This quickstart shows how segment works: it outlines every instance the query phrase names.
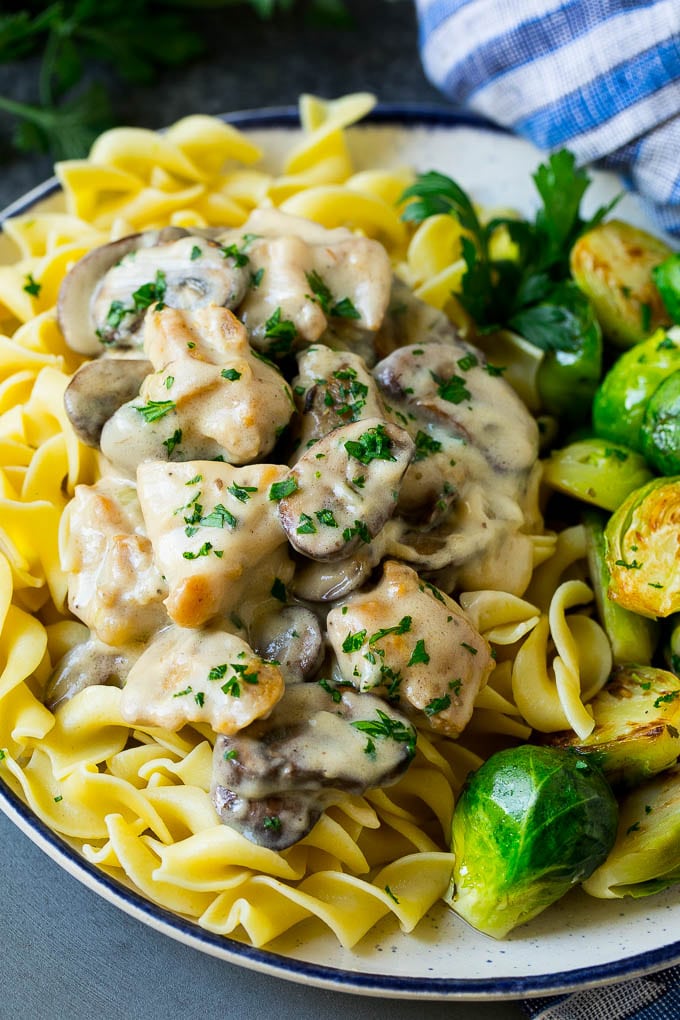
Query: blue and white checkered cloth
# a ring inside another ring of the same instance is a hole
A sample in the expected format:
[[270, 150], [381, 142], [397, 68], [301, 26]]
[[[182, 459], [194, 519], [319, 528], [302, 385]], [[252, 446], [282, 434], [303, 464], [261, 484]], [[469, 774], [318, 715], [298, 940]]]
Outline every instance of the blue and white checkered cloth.
[[459, 106], [472, 110], [527, 138], [544, 150], [571, 148], [580, 164], [595, 163], [616, 171], [647, 200], [662, 229], [680, 235], [680, 0], [417, 0], [422, 61], [428, 78]]

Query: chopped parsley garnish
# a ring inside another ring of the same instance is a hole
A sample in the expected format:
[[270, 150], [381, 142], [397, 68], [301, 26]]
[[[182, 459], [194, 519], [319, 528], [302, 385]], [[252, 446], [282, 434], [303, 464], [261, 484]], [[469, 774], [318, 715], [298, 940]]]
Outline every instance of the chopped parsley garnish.
[[303, 513], [300, 516], [299, 524], [296, 530], [297, 534], [316, 534], [317, 529], [310, 515]]
[[424, 432], [420, 430], [416, 433], [415, 443], [416, 447], [415, 460], [420, 461], [431, 455], [440, 451], [442, 447], [442, 443], [434, 439]]
[[[389, 738], [406, 744], [406, 750], [409, 760], [415, 756], [416, 732], [413, 727], [404, 725], [401, 721], [393, 719], [378, 708], [376, 720], [360, 720], [352, 722], [352, 726], [370, 738]], [[367, 754], [375, 754], [375, 748], [370, 739], [364, 749]]]
[[425, 581], [420, 588], [421, 591], [426, 591], [430, 593], [433, 597], [443, 604], [445, 604], [445, 600], [443, 595], [441, 591], [435, 586], [429, 582]]
[[165, 273], [161, 270], [157, 270], [154, 281], [143, 285], [133, 292], [132, 297], [134, 308], [129, 311], [136, 312], [141, 311], [146, 309], [155, 303], [162, 304], [166, 290], [166, 278]]
[[660, 708], [662, 704], [670, 703], [676, 700], [680, 695], [680, 690], [674, 690], [676, 691], [671, 691], [656, 698], [654, 702], [654, 708]]
[[340, 691], [333, 687], [327, 679], [321, 678], [318, 682], [319, 686], [327, 692], [331, 697], [334, 703], [340, 703], [342, 696]]
[[451, 697], [447, 694], [442, 697], [432, 699], [424, 708], [424, 713], [429, 717], [440, 713], [451, 706]]
[[399, 900], [397, 896], [393, 893], [388, 884], [384, 888], [386, 894], [397, 904], [399, 904]]
[[640, 830], [640, 823], [641, 822], [637, 821], [631, 825], [626, 829], [625, 834], [627, 835]]
[[38, 297], [42, 288], [42, 284], [35, 280], [32, 274], [29, 273], [24, 276], [25, 282], [23, 286], [23, 290], [30, 295], [34, 297]]
[[175, 379], [173, 378], [175, 377], [170, 375], [165, 378], [165, 387], [166, 389], [170, 389], [174, 383]]
[[105, 322], [110, 329], [115, 330], [119, 327], [124, 318], [130, 310], [126, 307], [122, 301], [118, 300], [114, 300], [111, 304], [108, 311]]
[[245, 503], [250, 499], [250, 493], [256, 492], [259, 490], [254, 486], [239, 486], [234, 482], [229, 486], [227, 491], [238, 500]]
[[163, 446], [167, 448], [168, 457], [170, 457], [176, 447], [180, 445], [182, 440], [182, 430], [178, 428], [174, 432], [172, 436], [163, 441]]
[[349, 297], [344, 297], [333, 305], [330, 310], [331, 316], [357, 320], [361, 318], [360, 314]]
[[238, 526], [238, 519], [226, 508], [221, 504], [217, 504], [210, 514], [201, 517], [199, 521], [201, 526], [210, 527], [223, 528], [227, 526], [233, 529]]
[[232, 244], [228, 246], [221, 246], [220, 248], [223, 258], [232, 258], [235, 267], [240, 268], [248, 264], [250, 260], [248, 255], [238, 248], [236, 244]]
[[263, 824], [264, 829], [277, 832], [281, 830], [282, 823], [278, 815], [269, 815], [264, 817]]
[[437, 384], [437, 394], [441, 399], [454, 404], [462, 403], [465, 399], [470, 399], [471, 395], [465, 384], [465, 380], [460, 376], [453, 374], [447, 380], [435, 373], [429, 372], [433, 379]]
[[279, 482], [276, 482], [271, 485], [268, 498], [272, 501], [278, 501], [291, 495], [298, 490], [298, 484], [295, 476], [291, 476]]
[[201, 474], [197, 474], [185, 483], [185, 486], [188, 486], [200, 483], [203, 479]]
[[460, 694], [462, 689], [463, 683], [461, 678], [457, 678], [448, 682], [448, 687], [454, 694], [457, 698]]
[[330, 509], [325, 508], [315, 512], [315, 516], [320, 523], [328, 527], [337, 528], [338, 525], [333, 513]]
[[362, 520], [355, 520], [354, 525], [344, 529], [342, 537], [344, 542], [349, 542], [355, 535], [358, 536], [363, 543], [368, 544], [371, 542], [371, 536], [367, 526]]
[[412, 624], [412, 620], [411, 616], [404, 616], [397, 625], [390, 627], [380, 629], [372, 634], [369, 640], [369, 645], [372, 645], [386, 636], [391, 634], [400, 635], [409, 632]]
[[237, 370], [233, 368], [228, 369], [221, 369], [221, 377], [230, 381], [236, 381], [240, 379], [243, 374]]
[[329, 314], [330, 308], [333, 301], [333, 297], [332, 293], [320, 275], [314, 270], [305, 274], [308, 283], [314, 295], [312, 300], [316, 300], [324, 313]]
[[363, 464], [367, 464], [374, 460], [396, 461], [396, 457], [392, 453], [392, 442], [385, 429], [384, 425], [380, 424], [364, 432], [357, 440], [349, 440], [344, 443], [345, 448], [349, 454]]
[[270, 350], [277, 353], [289, 353], [293, 343], [297, 336], [297, 329], [293, 321], [282, 319], [281, 307], [277, 307], [273, 314], [265, 321], [265, 338], [276, 341], [268, 346]]
[[219, 665], [212, 667], [208, 675], [208, 679], [212, 681], [223, 679], [226, 674], [227, 668], [227, 662]]
[[212, 544], [209, 542], [205, 542], [197, 552], [185, 551], [182, 554], [183, 558], [190, 560], [194, 560], [209, 555], [213, 548]]
[[176, 409], [176, 404], [173, 400], [161, 401], [157, 401], [149, 400], [146, 405], [140, 406], [136, 406], [136, 410], [141, 414], [146, 423], [151, 423], [160, 419], [170, 412]]
[[343, 642], [342, 647], [343, 652], [351, 653], [360, 649], [366, 640], [367, 634], [366, 628], [362, 630], [354, 633], [349, 632]]
[[643, 565], [634, 559], [630, 562], [620, 559], [615, 561], [615, 565], [620, 566], [626, 569], [641, 569]]
[[203, 253], [202, 249], [198, 245], [194, 245], [191, 250], [190, 256], [190, 260], [194, 261], [201, 257]]
[[416, 643], [408, 663], [407, 665], [411, 666], [419, 664], [428, 664], [430, 661], [430, 657], [425, 648], [425, 643], [423, 639], [419, 639]]
[[238, 751], [235, 749], [230, 749], [224, 753], [223, 758], [225, 761], [229, 761], [238, 760]]
[[271, 595], [283, 603], [287, 603], [287, 592], [285, 583], [280, 578], [276, 577], [272, 585], [270, 592]]
[[178, 692], [175, 692], [173, 695], [174, 698], [186, 696], [192, 693], [193, 688], [189, 685], [184, 689]]
[[261, 282], [265, 271], [264, 267], [260, 267], [255, 273], [251, 274], [250, 284], [253, 289], [257, 289]]
[[461, 642], [461, 647], [465, 648], [470, 654], [474, 655], [478, 655], [478, 649], [471, 645], [465, 642]]
[[194, 700], [199, 707], [203, 707], [205, 700], [205, 694], [202, 692], [197, 692], [194, 696]]
[[458, 359], [457, 363], [461, 371], [468, 371], [479, 364], [478, 359], [474, 354], [470, 353], [459, 359]]

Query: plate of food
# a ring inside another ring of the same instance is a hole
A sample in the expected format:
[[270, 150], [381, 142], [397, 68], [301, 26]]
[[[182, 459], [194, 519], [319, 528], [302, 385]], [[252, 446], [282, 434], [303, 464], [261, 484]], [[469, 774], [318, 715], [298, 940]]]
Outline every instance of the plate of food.
[[680, 352], [677, 258], [613, 175], [579, 169], [567, 151], [543, 158], [530, 144], [445, 110], [378, 107], [362, 93], [327, 102], [306, 95], [298, 108], [185, 118], [163, 132], [118, 127], [98, 138], [87, 159], [58, 163], [55, 177], [4, 212], [0, 244], [0, 447], [2, 451], [0, 534], [0, 807], [31, 839], [88, 887], [157, 930], [230, 962], [297, 981], [367, 994], [430, 999], [533, 996], [610, 982], [677, 962], [680, 702], [678, 407]]

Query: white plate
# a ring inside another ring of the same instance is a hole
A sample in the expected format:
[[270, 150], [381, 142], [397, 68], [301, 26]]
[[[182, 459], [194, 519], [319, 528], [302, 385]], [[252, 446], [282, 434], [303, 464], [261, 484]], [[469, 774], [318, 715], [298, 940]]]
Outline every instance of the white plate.
[[[143, 896], [89, 866], [70, 845], [51, 832], [12, 793], [0, 784], [0, 809], [59, 865], [101, 896], [153, 928], [209, 954], [249, 968], [307, 984], [378, 996], [425, 999], [485, 999], [540, 995], [593, 986], [643, 974], [680, 961], [680, 906], [676, 888], [651, 899], [600, 901], [576, 891], [501, 943], [475, 932], [443, 906], [436, 909], [409, 935], [402, 935], [392, 918], [373, 929], [354, 951], [342, 950], [333, 936], [314, 922], [304, 922], [263, 950], [203, 931], [191, 922], [149, 903]], [[537, 203], [531, 176], [542, 157], [530, 144], [441, 109], [380, 107], [370, 123], [350, 130], [351, 144], [357, 167], [410, 165], [421, 171], [437, 169], [457, 179], [480, 203], [531, 212]], [[296, 112], [286, 109], [235, 114], [227, 118], [245, 129], [276, 160], [289, 147], [297, 124]], [[48, 181], [0, 214], [0, 218], [23, 213], [39, 204], [59, 201], [56, 181]], [[594, 173], [585, 211], [609, 200], [622, 189], [614, 175]], [[650, 227], [639, 200], [626, 194], [616, 214], [638, 225]]]

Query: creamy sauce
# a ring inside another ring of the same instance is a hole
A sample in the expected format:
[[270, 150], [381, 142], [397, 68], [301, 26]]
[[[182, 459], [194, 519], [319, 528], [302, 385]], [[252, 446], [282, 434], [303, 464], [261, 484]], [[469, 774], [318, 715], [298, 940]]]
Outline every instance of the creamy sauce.
[[[536, 500], [537, 428], [522, 402], [477, 349], [460, 341], [442, 314], [418, 302], [392, 275], [385, 251], [373, 241], [266, 210], [256, 212], [240, 230], [205, 232], [142, 247], [104, 275], [94, 292], [96, 309], [139, 284], [130, 267], [165, 283], [163, 306], [151, 304], [135, 322], [149, 366], [138, 392], [123, 399], [100, 429], [106, 476], [93, 487], [80, 486], [64, 517], [61, 540], [71, 610], [91, 628], [93, 645], [53, 683], [60, 699], [82, 684], [83, 662], [91, 661], [93, 681], [123, 683], [123, 713], [130, 723], [178, 728], [187, 723], [207, 724], [216, 735], [212, 797], [223, 820], [260, 844], [279, 849], [303, 837], [333, 798], [393, 782], [408, 766], [414, 753], [415, 724], [455, 738], [464, 729], [493, 665], [488, 645], [449, 594], [462, 585], [524, 592], [533, 559], [529, 533], [540, 523]], [[81, 427], [88, 417], [86, 376], [76, 406]], [[101, 642], [114, 648], [115, 669], [108, 672]], [[92, 408], [99, 429], [103, 403], [93, 395]], [[205, 286], [190, 282], [202, 266]]]

